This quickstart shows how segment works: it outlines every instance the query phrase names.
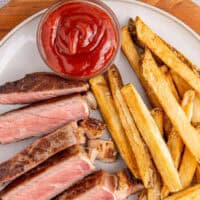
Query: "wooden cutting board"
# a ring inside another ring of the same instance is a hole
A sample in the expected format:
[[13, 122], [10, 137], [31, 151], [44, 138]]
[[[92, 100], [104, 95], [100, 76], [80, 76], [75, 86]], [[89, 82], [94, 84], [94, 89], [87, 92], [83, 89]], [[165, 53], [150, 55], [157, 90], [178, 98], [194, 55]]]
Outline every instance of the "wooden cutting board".
[[[55, 0], [10, 0], [10, 1], [7, 5], [0, 9], [0, 39], [14, 27], [22, 21], [33, 14], [47, 7], [53, 3], [57, 1]], [[143, 1], [151, 4], [161, 8], [171, 13], [184, 21], [200, 34], [200, 7], [196, 5], [190, 0], [143, 0]]]

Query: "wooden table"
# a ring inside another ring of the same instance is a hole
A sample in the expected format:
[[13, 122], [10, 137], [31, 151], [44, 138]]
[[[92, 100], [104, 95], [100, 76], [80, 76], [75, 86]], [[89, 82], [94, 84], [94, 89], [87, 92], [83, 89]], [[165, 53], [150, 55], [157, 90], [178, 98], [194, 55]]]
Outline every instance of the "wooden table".
[[[33, 14], [45, 8], [50, 5], [54, 2], [56, 2], [56, 0], [11, 0], [7, 5], [0, 9], [0, 39], [14, 27], [22, 21]], [[184, 21], [194, 29], [200, 34], [200, 8], [196, 5], [190, 0], [142, 0], [144, 1], [161, 8], [171, 13]], [[193, 17], [189, 16], [192, 12]], [[181, 4], [180, 5], [181, 2], [185, 2]], [[172, 3], [173, 1], [173, 5], [172, 7]]]
[[52, 4], [56, 0], [11, 0], [7, 5], [0, 9], [0, 39], [14, 27], [22, 21], [33, 14], [43, 9]]

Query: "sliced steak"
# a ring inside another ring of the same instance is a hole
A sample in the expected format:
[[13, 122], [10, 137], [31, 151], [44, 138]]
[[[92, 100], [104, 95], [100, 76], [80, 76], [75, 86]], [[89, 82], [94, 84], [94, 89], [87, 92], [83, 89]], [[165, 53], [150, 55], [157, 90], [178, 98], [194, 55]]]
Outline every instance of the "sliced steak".
[[28, 74], [23, 78], [19, 80], [13, 82], [9, 82], [1, 86], [0, 87], [0, 103], [3, 104], [8, 104], [29, 103], [42, 100], [49, 99], [55, 97], [72, 94], [87, 91], [89, 87], [88, 83], [81, 81], [79, 81], [67, 80], [56, 75], [52, 73], [42, 72], [38, 72], [36, 73]]
[[126, 199], [129, 195], [134, 193], [142, 189], [144, 187], [140, 184], [134, 183], [130, 183], [127, 178], [126, 181], [126, 186], [130, 188], [131, 188], [128, 192], [127, 188], [123, 193], [116, 192], [119, 190], [122, 190], [119, 185], [123, 185], [123, 190], [125, 188], [125, 183], [123, 178], [123, 183], [121, 184], [121, 180], [117, 175], [113, 175], [109, 174], [106, 172], [101, 170], [94, 173], [86, 177], [71, 187], [61, 194], [54, 199], [57, 200], [119, 200]]
[[46, 160], [50, 157], [59, 152], [77, 143], [77, 140], [74, 133], [75, 133], [78, 128], [76, 124], [76, 122], [71, 122], [70, 124], [66, 125], [63, 127], [48, 135], [37, 140], [23, 150], [17, 154], [12, 158], [0, 164], [0, 184], [5, 183], [11, 181], [30, 170]]
[[9, 143], [28, 138], [35, 136], [39, 136], [44, 135], [51, 132], [73, 120], [78, 120], [83, 119], [88, 117], [89, 113], [89, 109], [87, 104], [83, 98], [79, 95], [76, 95], [68, 97], [61, 97], [30, 105], [30, 106], [25, 107], [0, 115], [0, 143]]
[[89, 119], [82, 120], [79, 124], [83, 131], [89, 139], [93, 139], [100, 138], [104, 133], [106, 129], [106, 127], [105, 123], [99, 120], [92, 118], [87, 118]]
[[94, 167], [87, 155], [85, 151], [81, 148], [77, 146], [73, 146], [57, 154], [29, 172], [17, 179], [5, 188], [0, 194], [0, 198], [3, 200], [48, 200], [52, 198], [63, 191], [67, 188], [93, 171]]
[[98, 199], [115, 200], [114, 193], [117, 188], [116, 189], [117, 178], [103, 171], [98, 171], [86, 177], [71, 187], [61, 194], [54, 199], [57, 200], [100, 200]]

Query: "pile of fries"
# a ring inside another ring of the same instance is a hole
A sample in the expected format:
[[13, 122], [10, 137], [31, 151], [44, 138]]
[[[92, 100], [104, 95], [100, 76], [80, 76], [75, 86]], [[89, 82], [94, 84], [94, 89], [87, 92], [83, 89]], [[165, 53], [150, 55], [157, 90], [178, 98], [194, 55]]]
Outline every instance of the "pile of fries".
[[122, 49], [130, 64], [140, 80], [145, 90], [153, 109], [149, 110], [132, 83], [124, 85], [117, 67], [113, 65], [106, 74], [95, 77], [90, 80], [90, 85], [95, 96], [104, 119], [120, 153], [133, 175], [142, 181], [145, 188], [138, 197], [138, 200], [177, 200], [200, 199], [200, 166], [198, 163], [200, 160], [200, 78], [198, 68], [194, 65], [179, 52], [164, 41], [157, 35], [138, 17], [134, 20], [130, 19], [128, 26], [122, 27]]

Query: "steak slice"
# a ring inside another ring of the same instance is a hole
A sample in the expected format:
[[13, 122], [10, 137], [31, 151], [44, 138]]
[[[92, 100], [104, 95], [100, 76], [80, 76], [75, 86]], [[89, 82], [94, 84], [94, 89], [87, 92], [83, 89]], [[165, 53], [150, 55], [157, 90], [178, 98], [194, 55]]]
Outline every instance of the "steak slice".
[[13, 182], [4, 189], [0, 194], [0, 198], [3, 200], [48, 200], [52, 198], [66, 189], [77, 181], [81, 179], [86, 175], [90, 174], [94, 169], [94, 167], [85, 151], [81, 147], [77, 146], [73, 146], [57, 154], [29, 172], [20, 177]]
[[76, 124], [76, 122], [72, 122], [63, 127], [48, 135], [37, 140], [20, 152], [10, 159], [0, 164], [0, 184], [5, 183], [11, 181], [30, 170], [46, 160], [50, 157], [59, 152], [77, 143], [77, 141], [74, 133], [78, 128]]
[[111, 200], [115, 200], [115, 198], [114, 193], [117, 188], [116, 187], [117, 179], [116, 177], [109, 174], [104, 171], [100, 170], [86, 177], [71, 187], [55, 198], [55, 200], [98, 200], [102, 199]]
[[88, 83], [81, 81], [67, 80], [56, 75], [56, 74], [44, 72], [38, 72], [36, 73], [28, 74], [23, 78], [19, 80], [12, 82], [5, 83], [4, 85], [0, 86], [0, 103], [3, 104], [13, 104], [30, 103], [55, 97], [67, 95], [87, 91], [89, 87]]
[[29, 106], [25, 107], [0, 115], [0, 143], [4, 144], [5, 143], [9, 143], [28, 138], [35, 136], [40, 136], [52, 132], [66, 124], [71, 121], [83, 119], [88, 117], [89, 113], [89, 108], [85, 100], [79, 95], [76, 95], [68, 97], [61, 97], [33, 104]]
[[[124, 173], [123, 178], [123, 179], [117, 175], [112, 175], [107, 173], [107, 172], [100, 170], [86, 177], [71, 187], [61, 194], [54, 198], [56, 200], [120, 200], [125, 199], [131, 194], [135, 193], [143, 188], [144, 187], [140, 184], [136, 183], [131, 183], [128, 179]], [[119, 190], [124, 190], [124, 192], [116, 192]], [[129, 187], [129, 190], [126, 189]], [[125, 187], [126, 184], [127, 187]], [[123, 186], [123, 188], [120, 187]], [[120, 182], [122, 181], [123, 183]]]

